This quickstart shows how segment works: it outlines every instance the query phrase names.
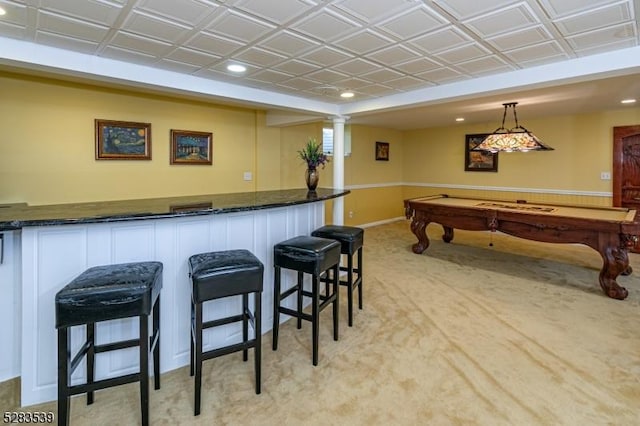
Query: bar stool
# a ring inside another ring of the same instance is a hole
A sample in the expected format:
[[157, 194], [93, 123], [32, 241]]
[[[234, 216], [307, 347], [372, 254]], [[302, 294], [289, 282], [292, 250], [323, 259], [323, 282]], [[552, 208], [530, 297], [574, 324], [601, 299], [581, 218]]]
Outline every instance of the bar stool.
[[[137, 262], [131, 263], [100, 266], [87, 269], [56, 294], [55, 301], [58, 342], [58, 424], [68, 426], [69, 420], [71, 395], [87, 393], [87, 405], [93, 404], [94, 391], [114, 386], [138, 381], [140, 385], [141, 417], [143, 426], [149, 425], [149, 392], [148, 388], [149, 364], [148, 358], [149, 352], [153, 352], [154, 376], [155, 390], [160, 389], [160, 291], [162, 287], [162, 262]], [[122, 376], [95, 381], [95, 354], [139, 346], [139, 372]], [[95, 322], [126, 318], [139, 317], [139, 338], [105, 344], [97, 344]], [[75, 356], [71, 359], [71, 340], [69, 334], [69, 328], [86, 324], [86, 340]], [[86, 354], [87, 375], [86, 384], [71, 385], [70, 380], [72, 373]], [[149, 317], [152, 313], [153, 321], [153, 334], [149, 339]]]
[[[348, 295], [348, 325], [353, 326], [353, 289], [358, 288], [358, 306], [361, 311], [363, 307], [362, 282], [363, 267], [362, 257], [364, 230], [357, 227], [333, 225], [326, 225], [313, 231], [311, 234], [313, 236], [332, 239], [339, 241], [341, 245], [341, 254], [347, 255], [347, 267], [340, 266], [340, 271], [347, 271], [347, 280], [339, 280], [340, 284], [347, 287]], [[357, 268], [354, 267], [353, 256], [357, 252]], [[354, 273], [358, 275], [354, 281]]]
[[[338, 341], [338, 267], [340, 259], [340, 244], [334, 240], [309, 236], [298, 236], [274, 245], [274, 303], [273, 326], [273, 350], [277, 350], [280, 313], [297, 318], [297, 328], [301, 329], [302, 319], [312, 322], [312, 361], [314, 366], [318, 364], [319, 315], [322, 310], [331, 304], [333, 308], [333, 339]], [[281, 293], [281, 268], [298, 271], [297, 284]], [[334, 270], [331, 293], [327, 284], [327, 292], [322, 296], [319, 291], [321, 275], [327, 273], [330, 269]], [[282, 300], [297, 292], [297, 310], [293, 310], [281, 305]], [[303, 273], [312, 274], [312, 291], [305, 291], [303, 285]], [[303, 312], [303, 296], [311, 297], [312, 313], [308, 314]]]
[[[195, 368], [195, 393], [194, 416], [200, 415], [201, 397], [202, 364], [205, 360], [243, 350], [243, 360], [248, 361], [248, 348], [254, 348], [256, 394], [261, 394], [261, 299], [263, 287], [263, 265], [249, 250], [229, 250], [192, 255], [189, 259], [190, 276], [192, 283], [191, 318], [190, 373], [193, 377]], [[203, 352], [203, 330], [242, 321], [242, 342], [210, 350]], [[203, 322], [202, 306], [205, 301], [242, 295], [242, 313], [210, 321]], [[251, 292], [254, 296], [254, 313], [249, 310], [248, 297]], [[248, 339], [248, 325], [250, 321], [254, 330], [254, 339]]]

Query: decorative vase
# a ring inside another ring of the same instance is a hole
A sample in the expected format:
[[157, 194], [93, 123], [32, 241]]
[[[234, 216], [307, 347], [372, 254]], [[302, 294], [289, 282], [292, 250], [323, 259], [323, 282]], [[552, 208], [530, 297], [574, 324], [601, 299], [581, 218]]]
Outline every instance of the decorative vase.
[[319, 178], [319, 171], [315, 168], [308, 168], [305, 173], [305, 179], [307, 187], [310, 191], [314, 191], [316, 188], [318, 184]]

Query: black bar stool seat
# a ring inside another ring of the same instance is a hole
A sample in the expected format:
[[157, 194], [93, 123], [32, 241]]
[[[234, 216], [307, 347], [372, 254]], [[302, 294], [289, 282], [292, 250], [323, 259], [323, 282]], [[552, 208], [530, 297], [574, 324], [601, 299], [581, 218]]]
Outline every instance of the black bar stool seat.
[[[196, 254], [189, 258], [190, 275], [192, 283], [191, 319], [190, 376], [195, 375], [195, 394], [194, 415], [200, 415], [201, 397], [202, 361], [243, 350], [243, 360], [248, 361], [248, 348], [254, 348], [256, 394], [261, 394], [261, 299], [263, 288], [263, 280], [264, 266], [249, 250], [228, 250]], [[241, 342], [203, 352], [203, 329], [229, 324], [242, 321], [243, 338]], [[210, 321], [203, 322], [202, 306], [205, 301], [242, 295], [242, 313]], [[254, 312], [249, 309], [248, 297], [252, 292], [254, 296]], [[254, 328], [254, 338], [249, 340], [248, 329], [249, 322]]]
[[[148, 357], [149, 352], [153, 352], [155, 389], [160, 389], [160, 293], [162, 286], [162, 262], [134, 262], [130, 263], [92, 267], [86, 270], [56, 294], [55, 301], [58, 342], [58, 417], [60, 425], [69, 425], [69, 400], [72, 395], [87, 393], [87, 405], [93, 403], [94, 391], [105, 388], [138, 381], [140, 385], [142, 424], [146, 426], [149, 422]], [[140, 346], [139, 355], [140, 368], [138, 373], [95, 381], [95, 354], [136, 346]], [[120, 319], [139, 316], [139, 338], [97, 345], [95, 335], [95, 322]], [[86, 325], [86, 341], [72, 359], [69, 327]], [[71, 385], [70, 380], [72, 373], [86, 354], [87, 362], [87, 379], [85, 384]], [[150, 339], [148, 318], [153, 313], [153, 331]]]
[[[297, 318], [297, 328], [301, 329], [302, 319], [312, 322], [312, 360], [314, 366], [318, 364], [319, 313], [331, 304], [333, 308], [333, 328], [334, 340], [338, 341], [338, 267], [340, 259], [340, 243], [334, 240], [309, 236], [298, 236], [279, 243], [274, 246], [274, 297], [273, 334], [273, 350], [277, 350], [280, 313]], [[281, 268], [293, 270], [298, 272], [297, 284], [281, 293]], [[325, 294], [321, 295], [319, 291], [320, 276], [327, 274], [329, 270], [333, 270], [333, 285], [331, 291], [328, 284]], [[295, 292], [297, 296], [297, 310], [281, 306], [281, 302]], [[305, 291], [303, 285], [303, 273], [312, 274], [312, 291]], [[312, 313], [308, 314], [303, 312], [303, 296], [311, 297]]]
[[[347, 266], [340, 266], [340, 271], [347, 271], [347, 280], [339, 280], [340, 284], [347, 287], [348, 297], [348, 325], [353, 326], [353, 292], [357, 287], [358, 293], [358, 306], [361, 311], [363, 308], [363, 301], [362, 284], [363, 270], [362, 255], [364, 235], [364, 230], [358, 227], [335, 225], [326, 225], [313, 231], [311, 235], [319, 237], [333, 239], [339, 241], [341, 245], [341, 253], [347, 255]], [[357, 267], [354, 265], [353, 256], [357, 251]], [[354, 281], [354, 274], [358, 275]]]

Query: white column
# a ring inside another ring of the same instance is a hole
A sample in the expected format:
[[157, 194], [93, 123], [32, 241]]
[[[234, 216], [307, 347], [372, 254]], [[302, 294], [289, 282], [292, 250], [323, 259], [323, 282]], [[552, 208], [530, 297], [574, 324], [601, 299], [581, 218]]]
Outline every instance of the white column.
[[[333, 120], [333, 147], [334, 151], [333, 162], [333, 188], [344, 189], [344, 183], [344, 127], [346, 120], [350, 117], [340, 116], [335, 116], [330, 118]], [[333, 200], [333, 224], [338, 225], [344, 225], [344, 201], [343, 197], [338, 197]]]

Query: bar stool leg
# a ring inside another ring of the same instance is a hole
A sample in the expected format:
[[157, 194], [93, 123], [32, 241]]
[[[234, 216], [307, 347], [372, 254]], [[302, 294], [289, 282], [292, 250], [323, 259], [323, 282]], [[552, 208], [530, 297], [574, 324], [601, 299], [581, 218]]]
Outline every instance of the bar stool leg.
[[194, 415], [196, 416], [200, 414], [201, 398], [201, 387], [202, 365], [202, 348], [203, 344], [202, 339], [202, 303], [196, 303], [195, 306], [195, 394]]
[[313, 273], [312, 280], [312, 357], [313, 365], [317, 367], [318, 361], [319, 328], [319, 282], [320, 284], [319, 277]]
[[192, 295], [191, 300], [191, 315], [190, 334], [191, 338], [190, 343], [190, 376], [194, 376], [195, 350], [195, 332], [196, 328], [195, 317], [195, 304]]
[[152, 339], [155, 345], [153, 349], [154, 369], [154, 389], [157, 390], [160, 388], [160, 310], [161, 306], [160, 299], [160, 295], [158, 295], [157, 299], [153, 307], [153, 332]]
[[149, 422], [149, 367], [148, 363], [149, 343], [148, 316], [146, 315], [139, 316], [140, 334], [140, 345], [139, 349], [140, 367], [139, 377], [140, 381], [140, 397], [142, 417], [142, 426], [148, 426]]
[[[95, 377], [95, 323], [88, 323], [86, 326], [86, 337], [88, 345], [86, 354], [87, 372], [87, 384], [93, 384]], [[94, 401], [94, 391], [89, 391], [86, 396], [87, 398], [87, 405], [91, 405]]]
[[359, 309], [362, 310], [363, 308], [363, 294], [362, 287], [363, 283], [362, 276], [363, 271], [362, 264], [362, 248], [361, 246], [358, 250], [358, 268], [357, 270], [359, 282], [358, 287], [358, 295]]
[[348, 304], [348, 325], [350, 328], [353, 324], [353, 257], [350, 253], [347, 257], [348, 259], [347, 264], [348, 262], [347, 273], [347, 282]]
[[[248, 320], [250, 315], [249, 311], [248, 300], [248, 293], [244, 293], [242, 296], [242, 321], [243, 339], [243, 343], [245, 343], [249, 340], [248, 335]], [[247, 362], [248, 358], [248, 349], [243, 349], [243, 361]]]
[[302, 319], [301, 315], [303, 310], [303, 301], [304, 281], [303, 272], [298, 271], [297, 276], [297, 311], [299, 315], [297, 317], [297, 329], [302, 329]]
[[261, 322], [261, 315], [262, 317], [261, 308], [261, 292], [254, 292], [254, 328], [255, 338], [254, 357], [256, 380], [256, 394], [261, 394]]
[[68, 329], [65, 327], [58, 329], [58, 398], [58, 424], [61, 426], [69, 426], [69, 415], [70, 405], [68, 392], [68, 388], [70, 379], [68, 371], [70, 359], [70, 342], [68, 338]]
[[277, 350], [278, 341], [279, 321], [279, 311], [280, 299], [281, 285], [280, 281], [281, 277], [281, 268], [275, 265], [274, 270], [274, 286], [273, 303], [274, 307], [273, 312], [272, 342], [272, 348], [274, 351]]
[[339, 263], [333, 267], [333, 274], [334, 278], [333, 283], [333, 293], [335, 296], [333, 303], [333, 321], [334, 341], [337, 341], [339, 337]]

